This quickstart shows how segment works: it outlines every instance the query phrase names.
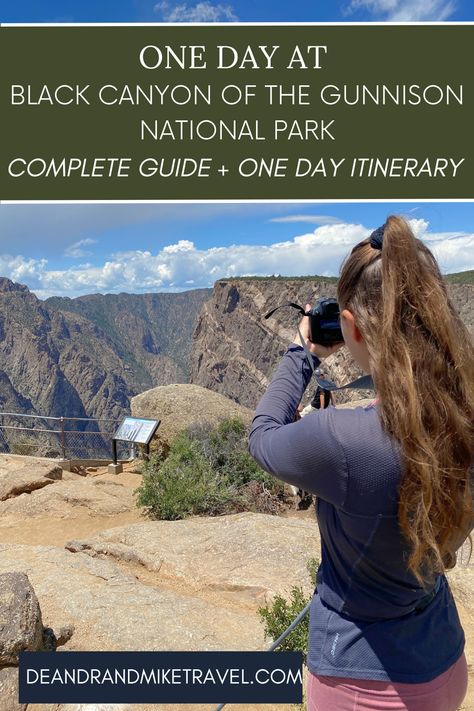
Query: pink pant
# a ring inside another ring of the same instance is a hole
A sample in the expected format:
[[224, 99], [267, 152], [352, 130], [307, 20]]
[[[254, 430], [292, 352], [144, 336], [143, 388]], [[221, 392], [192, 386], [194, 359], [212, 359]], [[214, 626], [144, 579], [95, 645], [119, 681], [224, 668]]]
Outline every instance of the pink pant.
[[431, 681], [422, 683], [393, 683], [382, 681], [364, 680], [336, 677], [308, 675], [307, 694], [307, 711], [457, 711], [466, 694], [468, 682], [466, 655], [462, 654], [460, 658], [446, 671]]

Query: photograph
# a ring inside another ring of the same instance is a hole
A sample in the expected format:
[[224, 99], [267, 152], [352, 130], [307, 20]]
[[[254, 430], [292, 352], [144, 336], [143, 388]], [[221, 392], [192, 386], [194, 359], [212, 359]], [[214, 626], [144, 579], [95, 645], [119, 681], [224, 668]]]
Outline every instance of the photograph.
[[[26, 200], [0, 194], [0, 711], [186, 711], [228, 708], [243, 711], [474, 711], [474, 561], [471, 537], [474, 517], [474, 199], [452, 196], [456, 170], [471, 170], [467, 154], [425, 164], [425, 186], [446, 179], [446, 199], [424, 187], [418, 198], [385, 197], [391, 168], [363, 159], [368, 196], [320, 198], [316, 181], [313, 197], [283, 199], [281, 186], [268, 199], [196, 197], [179, 173], [180, 199], [103, 197], [84, 199], [45, 197], [55, 182], [40, 182]], [[209, 26], [214, 23], [336, 23], [390, 26], [426, 23], [439, 27], [474, 22], [474, 11], [467, 0], [346, 0], [296, 3], [120, 0], [116, 3], [63, 0], [18, 4], [5, 0], [0, 11], [0, 37], [9, 24], [68, 25], [119, 23], [131, 38], [135, 25]], [[381, 120], [380, 135], [374, 135], [374, 155], [390, 155], [391, 136]], [[38, 131], [30, 136], [45, 167], [39, 108]], [[242, 159], [249, 136], [242, 133], [230, 139]], [[10, 139], [4, 139], [2, 185], [7, 186], [5, 157]], [[35, 176], [25, 148], [22, 165]], [[65, 127], [56, 157], [70, 138]], [[197, 141], [192, 160], [197, 160], [203, 145]], [[23, 69], [14, 81], [29, 82]], [[155, 155], [165, 139], [156, 135]], [[348, 99], [340, 115], [351, 114]], [[271, 63], [267, 44], [262, 56]]]

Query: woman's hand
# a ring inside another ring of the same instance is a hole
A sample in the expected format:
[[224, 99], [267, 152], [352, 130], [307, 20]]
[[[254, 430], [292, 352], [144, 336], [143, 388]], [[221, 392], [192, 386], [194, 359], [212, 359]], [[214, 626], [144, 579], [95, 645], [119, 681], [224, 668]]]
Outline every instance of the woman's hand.
[[[304, 315], [299, 325], [299, 329], [305, 341], [305, 343], [309, 351], [320, 359], [325, 358], [334, 353], [344, 345], [343, 341], [329, 346], [325, 346], [320, 344], [316, 344], [309, 341], [309, 317]], [[297, 330], [293, 343], [300, 346], [302, 345], [300, 337]], [[305, 311], [309, 311], [311, 308], [311, 304], [306, 304]]]

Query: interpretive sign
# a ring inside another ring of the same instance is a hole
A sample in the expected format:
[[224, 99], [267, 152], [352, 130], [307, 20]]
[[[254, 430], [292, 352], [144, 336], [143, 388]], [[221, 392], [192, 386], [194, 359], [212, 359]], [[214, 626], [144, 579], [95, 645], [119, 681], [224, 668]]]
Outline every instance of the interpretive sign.
[[131, 442], [141, 444], [148, 445], [157, 429], [160, 423], [160, 420], [156, 420], [141, 418], [125, 417], [114, 435], [115, 440]]

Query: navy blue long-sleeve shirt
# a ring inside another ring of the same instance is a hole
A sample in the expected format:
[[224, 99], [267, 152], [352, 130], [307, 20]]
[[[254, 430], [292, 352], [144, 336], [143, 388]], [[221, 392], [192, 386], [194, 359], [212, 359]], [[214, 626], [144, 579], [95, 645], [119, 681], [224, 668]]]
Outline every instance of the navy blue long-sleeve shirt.
[[[415, 609], [429, 591], [421, 587], [406, 565], [409, 549], [398, 523], [398, 490], [402, 469], [398, 444], [384, 432], [376, 406], [339, 409], [333, 407], [315, 411], [294, 423], [294, 414], [312, 375], [304, 350], [293, 344], [287, 350], [266, 392], [257, 406], [249, 438], [249, 450], [263, 468], [283, 480], [317, 496], [317, 518], [321, 535], [321, 562], [317, 575], [317, 587], [311, 603], [308, 647], [308, 667], [314, 674], [413, 683], [429, 681], [449, 668], [463, 652], [465, 640], [453, 597], [445, 576], [439, 576], [437, 595], [421, 612]], [[320, 362], [314, 357], [315, 368]]]

